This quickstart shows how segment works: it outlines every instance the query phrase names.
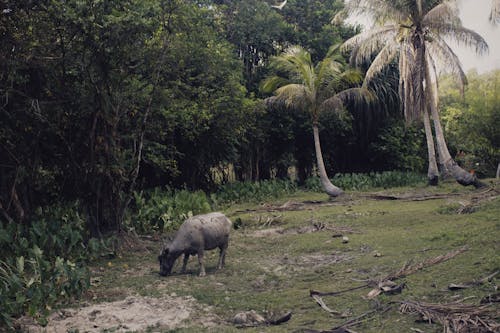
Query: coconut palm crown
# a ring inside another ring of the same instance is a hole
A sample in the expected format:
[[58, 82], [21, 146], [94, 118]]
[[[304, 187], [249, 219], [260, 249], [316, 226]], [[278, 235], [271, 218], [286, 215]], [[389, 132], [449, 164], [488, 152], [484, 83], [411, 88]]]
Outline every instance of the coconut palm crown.
[[435, 162], [433, 138], [428, 115], [432, 116], [436, 137], [436, 143], [440, 164], [444, 172], [453, 175], [460, 184], [478, 186], [482, 185], [475, 177], [458, 166], [452, 158], [447, 148], [438, 114], [437, 85], [437, 77], [440, 72], [448, 72], [455, 76], [462, 89], [467, 84], [467, 80], [457, 56], [448, 44], [446, 40], [454, 40], [460, 45], [471, 47], [479, 54], [486, 52], [488, 47], [484, 39], [477, 33], [462, 26], [456, 2], [452, 0], [352, 0], [346, 4], [346, 11], [350, 14], [358, 14], [369, 15], [374, 19], [375, 27], [359, 34], [346, 41], [343, 47], [351, 51], [350, 60], [355, 65], [367, 63], [376, 55], [366, 74], [365, 85], [384, 67], [395, 60], [399, 62], [399, 93], [403, 112], [408, 121], [423, 119], [429, 154], [429, 168], [428, 173], [429, 181], [437, 181], [438, 170]]
[[324, 164], [320, 145], [318, 124], [321, 111], [327, 108], [340, 111], [344, 102], [348, 100], [353, 100], [357, 102], [370, 100], [371, 96], [367, 89], [353, 86], [361, 84], [363, 78], [359, 71], [348, 68], [339, 52], [340, 45], [334, 45], [329, 50], [324, 59], [315, 66], [312, 61], [310, 52], [299, 46], [291, 46], [280, 55], [271, 59], [271, 64], [278, 74], [270, 77], [263, 81], [261, 89], [266, 92], [275, 92], [275, 96], [268, 99], [268, 103], [284, 103], [285, 106], [303, 109], [309, 113], [312, 119], [317, 165], [321, 183], [326, 193], [331, 197], [336, 197], [344, 192], [341, 189], [332, 184], [327, 175]]

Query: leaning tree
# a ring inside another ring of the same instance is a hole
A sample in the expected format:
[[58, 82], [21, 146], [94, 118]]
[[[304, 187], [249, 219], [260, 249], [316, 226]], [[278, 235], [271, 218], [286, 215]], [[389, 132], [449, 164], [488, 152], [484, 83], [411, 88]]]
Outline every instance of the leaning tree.
[[[474, 48], [479, 55], [489, 49], [484, 39], [477, 33], [462, 26], [455, 0], [351, 0], [346, 6], [347, 13], [357, 15], [368, 15], [374, 19], [375, 27], [356, 35], [345, 42], [344, 48], [351, 50], [350, 61], [357, 65], [369, 62], [376, 55], [366, 74], [365, 85], [383, 68], [394, 61], [399, 62], [399, 93], [405, 117], [408, 121], [419, 119], [423, 121], [426, 134], [429, 157], [428, 179], [430, 184], [437, 184], [438, 174], [434, 148], [437, 147], [439, 162], [444, 172], [451, 174], [461, 185], [483, 186], [476, 177], [458, 166], [449, 152], [444, 136], [438, 112], [437, 79], [439, 71], [449, 71], [454, 75], [462, 88], [468, 83], [458, 58], [446, 40], [454, 40], [461, 44]], [[430, 123], [429, 115], [432, 117], [436, 140], [435, 145]]]
[[271, 64], [276, 70], [276, 75], [268, 77], [262, 84], [262, 89], [267, 92], [275, 92], [276, 96], [268, 99], [268, 103], [284, 103], [287, 107], [300, 108], [310, 113], [313, 126], [313, 132], [317, 165], [321, 183], [326, 193], [331, 197], [336, 197], [344, 193], [341, 189], [331, 183], [327, 175], [322, 155], [318, 128], [320, 113], [327, 108], [339, 111], [343, 109], [343, 103], [352, 99], [358, 101], [371, 98], [367, 89], [356, 87], [352, 87], [362, 82], [362, 76], [358, 71], [348, 68], [339, 52], [339, 45], [334, 45], [329, 50], [324, 59], [314, 66], [309, 52], [300, 46], [292, 46], [280, 55], [272, 59]]

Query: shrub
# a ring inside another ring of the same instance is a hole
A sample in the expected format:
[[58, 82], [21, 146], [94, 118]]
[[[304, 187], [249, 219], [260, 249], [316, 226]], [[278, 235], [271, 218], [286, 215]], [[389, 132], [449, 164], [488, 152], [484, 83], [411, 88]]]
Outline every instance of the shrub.
[[140, 233], [170, 231], [177, 228], [187, 217], [207, 212], [212, 209], [207, 196], [203, 191], [190, 192], [186, 190], [176, 191], [168, 190], [162, 190], [156, 187], [153, 191], [134, 193], [135, 203], [135, 215], [133, 221], [129, 221], [129, 227]]
[[[414, 172], [390, 171], [380, 172], [382, 173], [374, 172], [365, 174], [358, 174], [354, 173], [350, 174], [336, 174], [332, 179], [333, 184], [345, 190], [352, 190], [356, 191], [363, 190], [367, 190], [373, 188], [383, 188], [407, 186], [412, 186], [426, 182], [425, 181], [425, 176]], [[304, 187], [308, 190], [319, 192], [323, 191], [320, 181], [318, 177], [313, 177], [306, 180]]]
[[0, 246], [2, 250], [0, 262], [0, 325], [11, 329], [11, 322], [12, 318], [26, 313], [36, 318], [43, 324], [49, 308], [61, 300], [80, 296], [89, 286], [89, 273], [85, 263], [92, 254], [88, 250], [85, 244], [85, 224], [74, 206], [65, 207], [53, 206], [38, 210], [31, 224], [0, 224]]
[[219, 204], [228, 204], [246, 202], [256, 202], [271, 198], [277, 198], [285, 195], [294, 193], [297, 189], [296, 183], [289, 180], [268, 180], [270, 181], [252, 182], [235, 182], [222, 185], [216, 193], [212, 196], [212, 200]]

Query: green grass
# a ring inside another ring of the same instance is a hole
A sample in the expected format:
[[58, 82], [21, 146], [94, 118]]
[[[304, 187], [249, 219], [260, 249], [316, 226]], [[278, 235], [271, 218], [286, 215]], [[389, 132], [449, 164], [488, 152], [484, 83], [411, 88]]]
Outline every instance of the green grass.
[[[389, 189], [386, 193], [449, 193], [460, 194], [449, 198], [421, 201], [384, 201], [368, 199], [350, 191], [337, 203], [328, 201], [326, 196], [319, 193], [297, 192], [276, 202], [268, 202], [267, 206], [278, 206], [286, 202], [322, 201], [323, 205], [310, 205], [306, 209], [294, 211], [266, 212], [261, 204], [250, 203], [231, 206], [225, 211], [233, 220], [242, 219], [242, 229], [233, 231], [225, 270], [214, 272], [217, 259], [217, 251], [211, 251], [206, 257], [207, 275], [204, 279], [196, 276], [198, 269], [196, 260], [190, 259], [187, 274], [159, 278], [156, 257], [161, 243], [149, 243], [149, 251], [134, 251], [112, 260], [97, 263], [93, 273], [100, 278], [98, 284], [91, 289], [92, 302], [121, 299], [128, 293], [158, 297], [172, 294], [193, 296], [200, 303], [212, 306], [215, 313], [225, 322], [216, 328], [189, 327], [168, 332], [241, 332], [228, 321], [237, 313], [252, 309], [260, 313], [293, 311], [293, 317], [289, 322], [279, 326], [248, 328], [244, 332], [290, 332], [308, 329], [324, 330], [339, 324], [348, 319], [331, 316], [319, 307], [309, 295], [309, 290], [336, 291], [354, 287], [363, 283], [358, 280], [379, 278], [397, 270], [410, 260], [416, 263], [448, 252], [467, 244], [468, 250], [449, 261], [426, 268], [403, 279], [409, 287], [399, 295], [381, 295], [376, 300], [382, 304], [400, 300], [415, 300], [429, 302], [448, 302], [472, 296], [471, 302], [478, 302], [483, 296], [494, 292], [494, 282], [461, 291], [447, 291], [449, 283], [463, 283], [487, 276], [500, 267], [500, 199], [483, 204], [471, 214], [457, 215], [451, 207], [456, 207], [460, 200], [467, 200], [474, 190], [447, 183], [436, 188], [407, 188]], [[415, 322], [416, 317], [400, 314], [396, 308], [382, 314], [377, 314], [369, 321], [353, 328], [356, 332], [410, 332], [413, 327], [428, 332], [442, 332], [441, 326]], [[349, 241], [346, 245], [338, 238], [332, 238], [332, 232], [272, 234], [258, 238], [253, 233], [263, 228], [258, 222], [258, 215], [281, 215], [279, 224], [270, 226], [293, 230], [315, 221], [330, 226], [350, 228], [357, 233], [347, 234]], [[370, 289], [362, 289], [332, 297], [323, 298], [330, 308], [356, 316], [374, 308], [376, 301], [364, 299]], [[176, 263], [175, 272], [180, 271], [180, 263]], [[381, 257], [374, 257], [375, 252], [381, 253]]]

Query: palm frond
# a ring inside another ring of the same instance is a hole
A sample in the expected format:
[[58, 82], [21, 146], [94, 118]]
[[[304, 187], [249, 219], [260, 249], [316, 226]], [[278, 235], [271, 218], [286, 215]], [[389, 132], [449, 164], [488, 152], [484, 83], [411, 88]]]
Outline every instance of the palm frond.
[[473, 48], [475, 52], [479, 55], [486, 53], [489, 49], [487, 43], [481, 35], [474, 31], [466, 28], [462, 26], [458, 26], [450, 23], [433, 21], [434, 22], [430, 22], [427, 26], [433, 34], [431, 35], [440, 36], [446, 36], [455, 41], [459, 45], [463, 45], [467, 47]]
[[370, 66], [366, 73], [365, 78], [363, 85], [366, 88], [374, 76], [381, 72], [381, 70], [391, 63], [398, 54], [399, 48], [396, 43], [388, 43], [378, 54]]
[[335, 75], [329, 76], [325, 76], [323, 83], [320, 90], [320, 100], [326, 99], [336, 94], [340, 91], [359, 85], [363, 82], [363, 74], [357, 69], [348, 68], [340, 72]]
[[363, 74], [358, 69], [354, 69], [350, 68], [342, 72], [339, 77], [341, 79], [344, 84], [350, 86], [357, 85], [363, 82]]
[[337, 61], [332, 58], [326, 58], [322, 60], [324, 61], [319, 62], [316, 68], [315, 86], [320, 86], [327, 82], [336, 77], [342, 72], [343, 68], [343, 64]]
[[369, 104], [376, 100], [376, 96], [369, 90], [365, 88], [351, 88], [342, 91], [327, 99], [319, 106], [323, 109], [338, 110], [343, 107], [344, 103], [351, 102], [359, 105], [362, 104]]
[[271, 58], [271, 64], [274, 68], [287, 74], [287, 76], [290, 82], [300, 82], [307, 86], [311, 87], [314, 83], [316, 77], [309, 52], [300, 46], [290, 46], [284, 51], [282, 55]]
[[500, 0], [492, 0], [491, 8], [490, 13], [489, 19], [492, 24], [500, 24]]
[[431, 9], [423, 18], [422, 22], [424, 26], [431, 24], [434, 22], [446, 22], [453, 25], [462, 25], [461, 21], [459, 17], [459, 11], [456, 2], [447, 1], [436, 6]]
[[334, 25], [342, 25], [347, 17], [348, 17], [348, 14], [347, 10], [343, 9], [344, 10], [340, 10], [331, 20], [330, 23]]
[[350, 63], [356, 65], [362, 64], [371, 58], [373, 54], [377, 52], [387, 44], [389, 43], [393, 43], [397, 34], [398, 28], [396, 25], [387, 25], [364, 32], [349, 39], [344, 43], [342, 48], [345, 50], [351, 49]]
[[267, 78], [261, 82], [259, 87], [261, 91], [266, 93], [270, 93], [274, 91], [278, 88], [289, 83], [290, 82], [286, 79], [282, 77], [278, 76], [272, 76], [268, 78]]
[[368, 15], [374, 19], [376, 23], [381, 25], [390, 22], [397, 22], [403, 20], [409, 16], [410, 6], [399, 6], [396, 1], [376, 0], [351, 0], [345, 4], [345, 10], [351, 15]]
[[422, 108], [424, 98], [423, 85], [422, 62], [420, 58], [422, 58], [422, 54], [415, 50], [410, 44], [406, 43], [401, 45], [400, 56], [400, 83], [399, 92], [401, 100], [403, 113], [406, 120], [411, 121], [419, 119]]
[[287, 106], [291, 106], [293, 104], [304, 105], [314, 101], [310, 100], [312, 99], [311, 94], [307, 87], [302, 84], [288, 84], [277, 89], [276, 90], [276, 97], [284, 101]]
[[432, 42], [426, 42], [426, 48], [428, 49], [433, 61], [438, 63], [437, 67], [438, 67], [443, 71], [450, 72], [457, 80], [460, 85], [461, 90], [463, 91], [464, 87], [467, 83], [467, 79], [465, 74], [462, 68], [461, 62], [456, 54], [444, 40], [438, 36], [435, 36]]

